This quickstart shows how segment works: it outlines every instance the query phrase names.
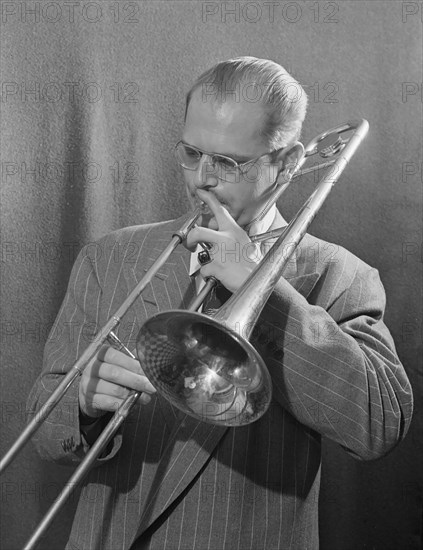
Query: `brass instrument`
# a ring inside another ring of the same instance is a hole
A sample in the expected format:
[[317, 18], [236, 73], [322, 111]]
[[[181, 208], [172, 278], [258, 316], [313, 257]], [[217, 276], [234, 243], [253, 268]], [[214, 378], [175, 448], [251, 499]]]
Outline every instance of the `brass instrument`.
[[[176, 310], [158, 313], [144, 323], [137, 337], [137, 354], [145, 374], [160, 394], [185, 413], [203, 421], [226, 426], [241, 426], [257, 420], [266, 412], [271, 400], [271, 379], [263, 360], [249, 342], [253, 327], [284, 269], [318, 211], [342, 172], [368, 132], [369, 124], [365, 119], [342, 124], [319, 135], [309, 142], [290, 179], [300, 177], [302, 166], [306, 160], [316, 154], [325, 159], [337, 157], [302, 172], [306, 173], [323, 168], [327, 170], [316, 188], [287, 227], [254, 237], [253, 242], [278, 237], [276, 242], [244, 284], [222, 307], [212, 318], [196, 312], [216, 282], [212, 277], [187, 310]], [[0, 462], [0, 473], [8, 466], [62, 398], [69, 387], [88, 365], [95, 361], [96, 354], [106, 340], [136, 358], [118, 339], [113, 332], [124, 315], [165, 263], [178, 245], [183, 242], [202, 212], [200, 205], [173, 236], [170, 242], [150, 269], [86, 349]], [[34, 548], [66, 500], [81, 481], [121, 425], [141, 394], [132, 390], [89, 451], [26, 545], [25, 550]], [[288, 182], [276, 190], [268, 209], [288, 186]], [[345, 133], [352, 133], [345, 139], [341, 136]]]

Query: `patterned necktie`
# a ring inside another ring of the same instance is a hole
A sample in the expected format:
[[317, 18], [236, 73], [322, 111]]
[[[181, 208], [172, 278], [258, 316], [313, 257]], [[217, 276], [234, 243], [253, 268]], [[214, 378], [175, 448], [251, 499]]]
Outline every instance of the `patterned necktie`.
[[222, 284], [218, 283], [212, 290], [209, 294], [205, 300], [203, 304], [203, 313], [212, 317], [219, 309], [233, 294], [225, 288]]

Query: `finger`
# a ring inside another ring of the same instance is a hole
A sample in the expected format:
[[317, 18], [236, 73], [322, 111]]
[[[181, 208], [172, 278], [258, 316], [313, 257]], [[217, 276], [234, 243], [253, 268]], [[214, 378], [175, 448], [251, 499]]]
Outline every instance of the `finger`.
[[198, 197], [207, 204], [215, 217], [219, 230], [221, 231], [231, 227], [236, 223], [226, 208], [222, 205], [214, 194], [206, 191], [200, 188], [197, 192]]
[[148, 404], [151, 400], [151, 396], [150, 395], [146, 393], [142, 393], [140, 397], [139, 396], [139, 401], [144, 405]]
[[92, 380], [88, 385], [87, 400], [95, 401], [95, 395], [100, 394], [107, 395], [119, 399], [125, 399], [131, 390], [140, 391], [144, 393], [151, 394], [152, 392], [147, 390], [149, 387], [149, 383], [147, 379], [140, 382], [137, 388], [130, 388], [117, 384], [108, 381], [103, 379], [99, 379], [97, 380]]
[[201, 267], [200, 272], [201, 276], [206, 280], [211, 277], [213, 277], [219, 281], [221, 281], [221, 267], [216, 263], [211, 262], [211, 263], [205, 265]]
[[187, 236], [186, 241], [186, 245], [194, 251], [196, 246], [201, 242], [205, 242], [211, 245], [209, 251], [213, 256], [213, 250], [217, 243], [219, 238], [218, 232], [212, 229], [197, 226], [190, 231]]
[[145, 376], [130, 371], [118, 365], [107, 363], [100, 363], [97, 373], [98, 383], [102, 380], [121, 386], [139, 391], [142, 391], [150, 394], [156, 392], [155, 388]]
[[130, 357], [126, 354], [114, 348], [109, 346], [110, 347], [105, 347], [100, 350], [98, 357], [102, 362], [113, 364], [121, 367], [126, 370], [139, 374], [144, 374], [141, 366], [139, 361]]
[[[125, 399], [103, 394], [95, 394], [93, 399], [89, 406], [90, 406], [90, 412], [95, 411], [107, 411], [114, 412], [121, 406]], [[143, 392], [139, 398], [140, 403], [146, 405], [151, 401], [151, 396]]]

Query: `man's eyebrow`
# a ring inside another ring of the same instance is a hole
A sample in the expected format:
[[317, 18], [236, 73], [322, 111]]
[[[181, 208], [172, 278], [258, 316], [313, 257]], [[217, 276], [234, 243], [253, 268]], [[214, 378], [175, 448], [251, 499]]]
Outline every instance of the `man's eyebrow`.
[[250, 158], [252, 157], [247, 157], [231, 155], [225, 155], [232, 158], [239, 163], [246, 162], [252, 159]]
[[250, 161], [251, 159], [251, 157], [247, 156], [242, 156], [233, 154], [221, 153], [216, 153], [214, 154], [225, 156], [223, 157], [228, 157], [230, 158], [239, 164]]

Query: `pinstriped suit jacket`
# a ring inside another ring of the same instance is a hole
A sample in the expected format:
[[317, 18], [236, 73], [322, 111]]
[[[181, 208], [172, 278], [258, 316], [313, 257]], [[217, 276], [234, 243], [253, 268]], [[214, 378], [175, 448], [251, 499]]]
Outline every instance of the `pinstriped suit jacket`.
[[[340, 247], [306, 236], [261, 314], [252, 340], [267, 363], [273, 382], [273, 398], [268, 412], [258, 421], [242, 428], [224, 428], [200, 423], [178, 412], [160, 396], [155, 396], [149, 405], [135, 407], [103, 458], [99, 460], [85, 482], [67, 548], [85, 550], [164, 549], [235, 550], [318, 549], [318, 497], [320, 478], [321, 436], [330, 437], [359, 459], [373, 459], [385, 455], [406, 434], [412, 411], [412, 392], [390, 335], [383, 322], [384, 292], [376, 271]], [[173, 231], [181, 226], [182, 219], [169, 222], [125, 228], [107, 236], [82, 251], [75, 264], [64, 301], [46, 346], [44, 368], [29, 397], [28, 406], [32, 412], [43, 403], [97, 330], [110, 317], [168, 243]], [[160, 310], [188, 307], [196, 288], [189, 276], [189, 252], [180, 246], [122, 321], [118, 335], [132, 350], [142, 322]], [[62, 463], [79, 462], [87, 447], [79, 432], [78, 391], [76, 383], [37, 434], [36, 444], [42, 456]]]

